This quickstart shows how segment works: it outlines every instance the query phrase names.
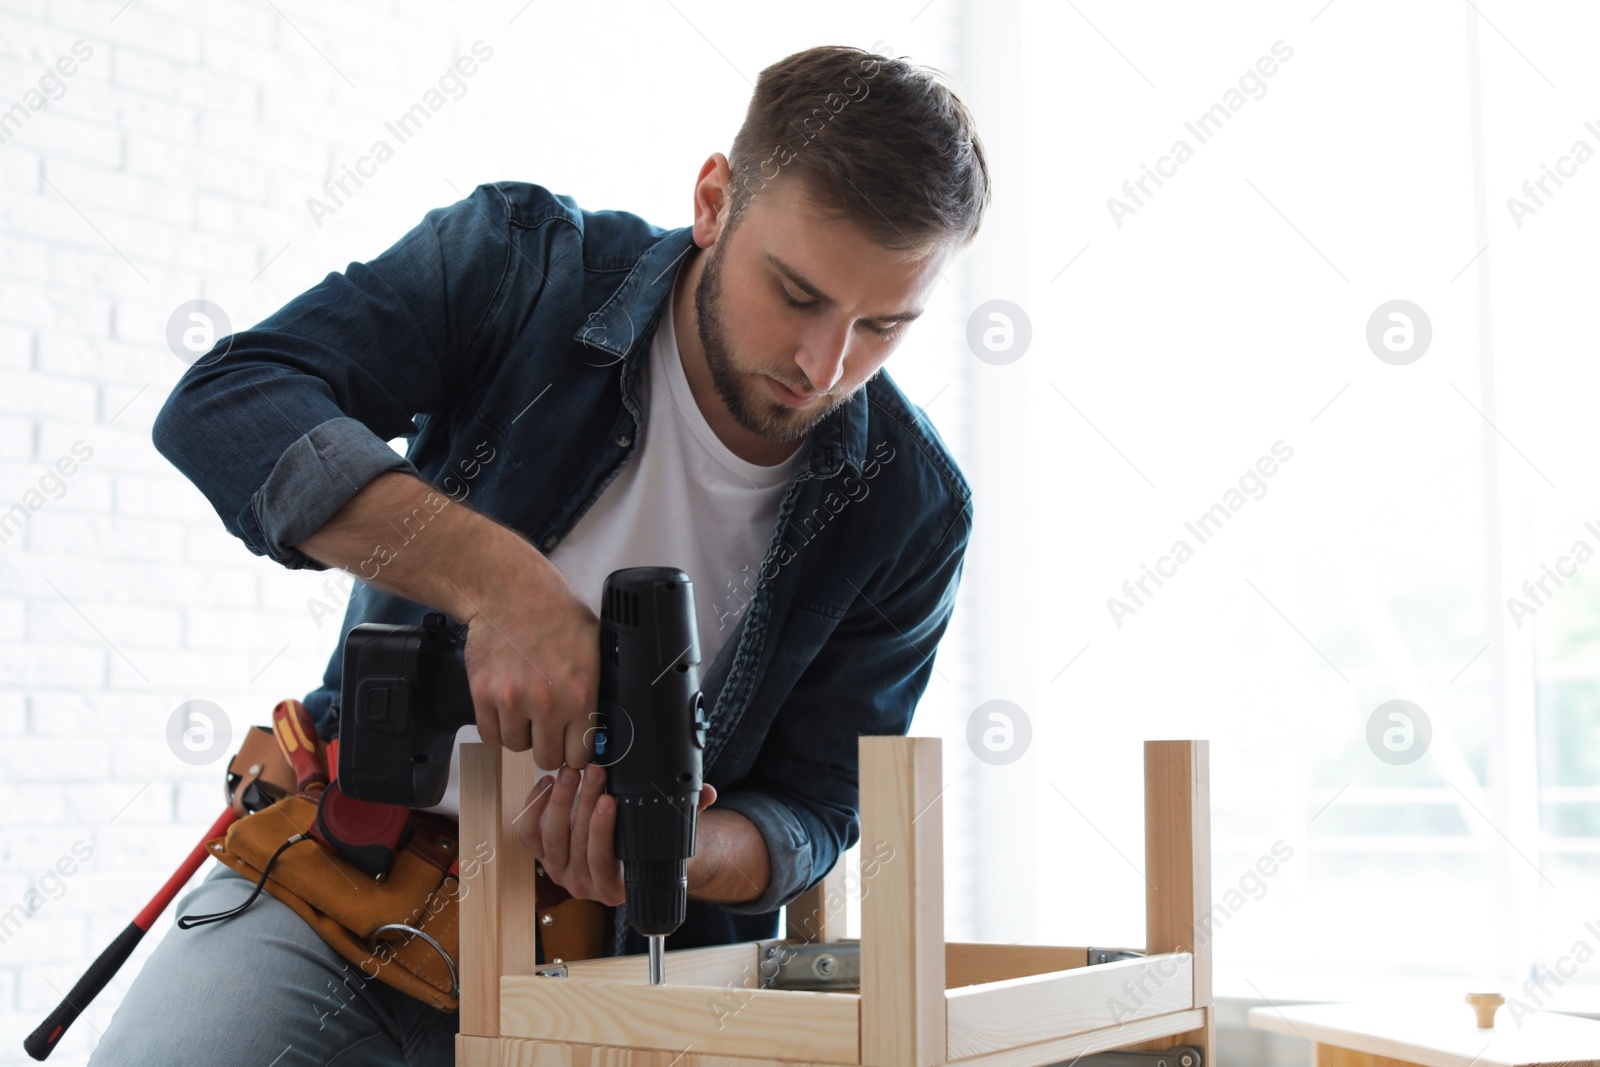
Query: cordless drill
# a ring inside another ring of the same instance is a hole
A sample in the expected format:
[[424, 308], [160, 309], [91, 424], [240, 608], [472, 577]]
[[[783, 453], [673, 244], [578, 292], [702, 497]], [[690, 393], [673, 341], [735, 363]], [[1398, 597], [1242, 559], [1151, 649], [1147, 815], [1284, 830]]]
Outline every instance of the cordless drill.
[[[700, 655], [692, 585], [684, 571], [666, 567], [636, 567], [614, 571], [605, 581], [602, 598], [598, 703], [593, 737], [596, 763], [606, 767], [607, 789], [617, 804], [615, 853], [624, 866], [626, 920], [649, 943], [651, 984], [663, 982], [664, 939], [684, 922], [687, 900], [687, 861], [694, 854], [707, 715], [699, 684]], [[362, 623], [351, 629], [344, 645], [338, 775], [328, 797], [330, 835], [358, 848], [366, 814], [362, 806], [431, 807], [443, 798], [456, 731], [476, 721], [462, 655], [465, 646], [441, 615], [431, 612], [420, 626]]]

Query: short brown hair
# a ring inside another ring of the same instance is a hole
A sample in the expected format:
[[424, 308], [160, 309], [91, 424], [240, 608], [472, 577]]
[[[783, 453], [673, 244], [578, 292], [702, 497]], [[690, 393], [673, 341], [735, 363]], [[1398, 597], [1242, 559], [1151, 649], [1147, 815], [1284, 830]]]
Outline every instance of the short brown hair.
[[788, 56], [763, 70], [729, 155], [733, 186], [730, 226], [736, 223], [756, 192], [783, 173], [799, 177], [814, 205], [857, 222], [875, 242], [887, 248], [920, 251], [947, 240], [964, 247], [975, 235], [990, 197], [988, 169], [971, 114], [937, 72], [902, 58], [890, 59], [852, 46], [820, 46]]

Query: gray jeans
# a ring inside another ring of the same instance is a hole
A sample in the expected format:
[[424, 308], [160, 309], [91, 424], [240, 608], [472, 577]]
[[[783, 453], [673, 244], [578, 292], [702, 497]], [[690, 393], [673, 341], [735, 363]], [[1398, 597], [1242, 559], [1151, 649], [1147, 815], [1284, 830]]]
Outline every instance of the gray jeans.
[[[445, 1013], [365, 975], [328, 946], [294, 911], [264, 891], [247, 910], [233, 918], [187, 930], [172, 927], [146, 962], [89, 1059], [90, 1067], [373, 1067], [377, 1065], [452, 1067], [459, 1013]], [[254, 884], [219, 863], [206, 879], [178, 900], [174, 915], [225, 911], [246, 899]]]

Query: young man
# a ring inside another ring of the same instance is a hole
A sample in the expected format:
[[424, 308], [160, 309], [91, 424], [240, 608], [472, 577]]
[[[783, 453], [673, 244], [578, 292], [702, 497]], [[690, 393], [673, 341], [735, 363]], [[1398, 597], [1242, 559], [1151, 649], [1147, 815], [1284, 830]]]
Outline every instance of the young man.
[[[380, 257], [328, 278], [192, 367], [172, 393], [153, 428], [156, 446], [199, 487], [246, 546], [291, 568], [342, 568], [359, 578], [323, 685], [305, 698], [325, 738], [336, 729], [343, 635], [358, 622], [416, 623], [431, 609], [466, 624], [466, 660], [480, 735], [560, 772], [539, 780], [517, 825], [551, 881], [610, 912], [611, 953], [645, 951], [622, 917], [621, 867], [610, 848], [615, 811], [588, 743], [598, 678], [598, 602], [605, 574], [632, 564], [681, 566], [694, 582], [710, 725], [688, 917], [669, 949], [776, 937], [778, 909], [822, 878], [858, 837], [857, 736], [906, 732], [951, 612], [972, 516], [968, 486], [934, 431], [880, 369], [927, 302], [950, 255], [973, 238], [990, 195], [982, 150], [965, 106], [926, 69], [845, 47], [796, 53], [764, 71], [729, 156], [711, 155], [693, 186], [693, 226], [665, 231], [623, 212], [591, 212], [531, 184], [494, 183], [437, 210]], [[449, 1062], [456, 1019], [353, 972], [289, 910], [266, 896], [234, 920], [169, 934], [147, 964], [103, 1041], [134, 1063], [295, 1062]], [[243, 899], [249, 883], [220, 869], [179, 904], [179, 913], [220, 911]], [[384, 442], [411, 438], [403, 459]]]

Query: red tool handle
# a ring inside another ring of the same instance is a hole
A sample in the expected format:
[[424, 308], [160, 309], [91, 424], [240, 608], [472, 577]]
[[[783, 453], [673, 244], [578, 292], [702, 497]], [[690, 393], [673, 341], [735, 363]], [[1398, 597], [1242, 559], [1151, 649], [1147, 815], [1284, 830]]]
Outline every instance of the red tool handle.
[[142, 937], [209, 855], [207, 842], [223, 834], [238, 817], [230, 806], [217, 819], [181, 865], [133, 920], [91, 965], [58, 1006], [24, 1042], [25, 1051], [36, 1060], [45, 1060], [69, 1027], [129, 958]]

